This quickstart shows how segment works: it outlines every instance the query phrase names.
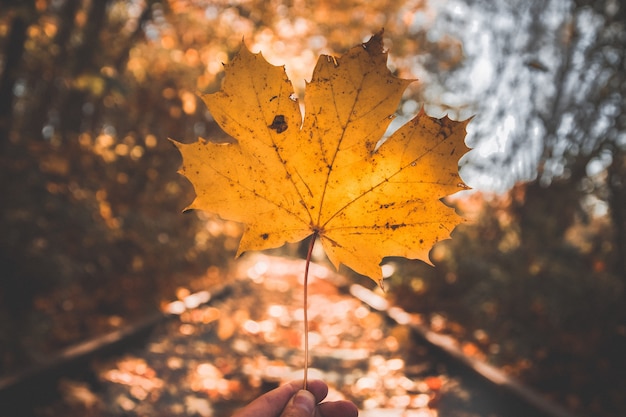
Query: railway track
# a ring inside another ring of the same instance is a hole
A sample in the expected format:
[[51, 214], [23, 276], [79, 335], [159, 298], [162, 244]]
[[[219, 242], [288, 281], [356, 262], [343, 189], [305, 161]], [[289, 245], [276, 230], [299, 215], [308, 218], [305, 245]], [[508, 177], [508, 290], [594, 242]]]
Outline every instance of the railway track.
[[[0, 379], [0, 415], [5, 417], [82, 416], [183, 416], [224, 417], [253, 398], [285, 381], [302, 377], [302, 283], [303, 261], [259, 255], [247, 256], [233, 272], [237, 278], [212, 293], [200, 292], [170, 304], [166, 310], [117, 331], [67, 349], [40, 366]], [[573, 417], [567, 411], [490, 366], [464, 355], [453, 339], [430, 331], [411, 315], [389, 304], [384, 298], [321, 266], [311, 268], [309, 288], [311, 361], [310, 377], [320, 377], [330, 384], [332, 398], [347, 398], [357, 403], [364, 417], [424, 417], [433, 416], [490, 417]]]

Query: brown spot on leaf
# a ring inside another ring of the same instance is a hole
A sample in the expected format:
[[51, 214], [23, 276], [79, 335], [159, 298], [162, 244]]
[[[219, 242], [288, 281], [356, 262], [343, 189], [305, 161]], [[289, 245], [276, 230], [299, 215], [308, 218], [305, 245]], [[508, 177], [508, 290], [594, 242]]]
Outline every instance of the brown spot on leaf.
[[268, 126], [271, 129], [275, 130], [278, 134], [282, 133], [287, 130], [288, 126], [286, 122], [285, 117], [284, 115], [276, 115], [273, 120], [272, 124]]

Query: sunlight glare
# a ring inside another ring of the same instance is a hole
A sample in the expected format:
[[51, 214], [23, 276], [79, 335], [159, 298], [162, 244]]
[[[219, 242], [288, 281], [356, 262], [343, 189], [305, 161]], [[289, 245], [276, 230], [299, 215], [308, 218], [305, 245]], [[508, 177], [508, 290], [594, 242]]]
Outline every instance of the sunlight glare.
[[250, 279], [255, 282], [261, 282], [265, 273], [269, 270], [269, 264], [264, 261], [260, 261], [255, 263], [252, 267], [248, 269], [247, 274]]

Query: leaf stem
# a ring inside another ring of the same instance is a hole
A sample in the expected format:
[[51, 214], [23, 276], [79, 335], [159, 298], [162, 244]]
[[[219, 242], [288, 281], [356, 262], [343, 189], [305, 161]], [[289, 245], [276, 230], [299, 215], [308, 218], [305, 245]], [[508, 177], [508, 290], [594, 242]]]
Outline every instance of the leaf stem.
[[309, 354], [309, 332], [308, 309], [308, 273], [314, 245], [318, 233], [314, 233], [311, 238], [307, 254], [305, 266], [304, 279], [303, 286], [304, 284], [304, 301], [303, 305], [304, 309], [304, 367], [303, 390], [307, 389]]

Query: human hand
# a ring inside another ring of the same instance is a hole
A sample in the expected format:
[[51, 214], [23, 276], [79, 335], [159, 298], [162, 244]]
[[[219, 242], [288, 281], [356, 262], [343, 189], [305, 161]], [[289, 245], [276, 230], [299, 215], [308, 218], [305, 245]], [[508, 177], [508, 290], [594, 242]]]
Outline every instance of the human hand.
[[232, 417], [357, 417], [358, 411], [355, 405], [350, 401], [320, 402], [328, 395], [328, 386], [322, 380], [313, 380], [308, 382], [306, 391], [302, 390], [302, 381], [293, 381], [281, 386], [259, 397], [246, 406], [235, 413]]

